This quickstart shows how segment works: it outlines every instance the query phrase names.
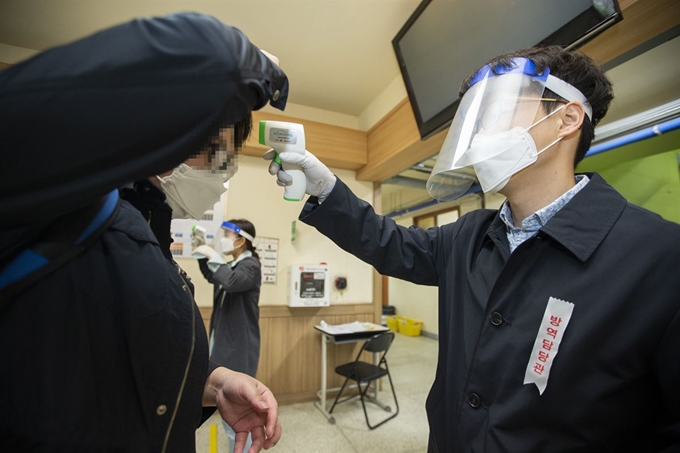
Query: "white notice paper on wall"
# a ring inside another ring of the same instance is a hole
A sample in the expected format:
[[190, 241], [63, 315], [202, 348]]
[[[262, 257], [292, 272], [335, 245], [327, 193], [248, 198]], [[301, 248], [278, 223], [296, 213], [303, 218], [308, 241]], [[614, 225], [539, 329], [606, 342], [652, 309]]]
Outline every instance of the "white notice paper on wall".
[[275, 284], [276, 282], [278, 267], [278, 238], [256, 237], [253, 243], [260, 258], [262, 269], [262, 283]]

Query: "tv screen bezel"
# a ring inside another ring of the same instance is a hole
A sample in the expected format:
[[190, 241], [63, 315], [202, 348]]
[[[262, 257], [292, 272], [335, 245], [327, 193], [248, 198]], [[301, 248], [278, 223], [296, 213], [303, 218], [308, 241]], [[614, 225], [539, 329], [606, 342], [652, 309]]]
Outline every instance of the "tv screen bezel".
[[[461, 99], [454, 101], [430, 119], [424, 122], [421, 116], [414, 91], [399, 44], [400, 41], [427, 7], [434, 0], [423, 0], [392, 40], [392, 44], [417, 124], [422, 141], [446, 128], [451, 124]], [[577, 49], [616, 23], [622, 20], [623, 18], [618, 0], [612, 0], [615, 7], [615, 12], [602, 20], [596, 25], [584, 32], [580, 30], [576, 33], [578, 37], [566, 44], [562, 44], [568, 37], [574, 35], [573, 30], [575, 26], [582, 27], [582, 25], [577, 25], [577, 21], [594, 8], [593, 6], [580, 15], [576, 17], [537, 44], [537, 46], [546, 45], [560, 45], [569, 50]]]

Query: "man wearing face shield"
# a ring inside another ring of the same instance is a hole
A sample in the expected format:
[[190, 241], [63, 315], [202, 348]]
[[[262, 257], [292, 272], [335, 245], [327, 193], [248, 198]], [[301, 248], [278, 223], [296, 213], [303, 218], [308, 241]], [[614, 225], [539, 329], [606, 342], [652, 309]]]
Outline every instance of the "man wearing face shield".
[[[606, 113], [614, 94], [605, 74], [587, 56], [553, 47], [527, 49], [495, 58], [463, 82], [460, 105], [427, 186], [433, 198], [452, 200], [468, 191], [473, 171], [485, 192], [500, 192], [508, 198], [500, 210], [471, 211], [454, 223], [424, 230], [417, 227], [406, 228], [374, 212], [311, 154], [281, 153], [280, 161], [302, 166], [307, 176], [309, 199], [299, 217], [349, 252], [374, 266], [380, 273], [420, 284], [439, 287], [439, 355], [435, 381], [426, 404], [430, 429], [429, 452], [510, 452], [675, 451], [680, 443], [680, 367], [675, 359], [680, 353], [680, 281], [676, 276], [680, 260], [680, 227], [626, 201], [597, 174], [573, 174], [591, 144], [595, 126]], [[292, 179], [273, 161], [269, 172], [278, 175], [278, 184], [284, 186]]]
[[283, 110], [289, 89], [285, 73], [238, 30], [209, 16], [187, 13], [149, 19], [138, 19], [54, 49], [0, 72], [0, 129], [8, 162], [0, 172], [0, 226], [3, 232], [0, 256], [0, 354], [4, 364], [0, 379], [0, 443], [5, 451], [195, 451], [195, 430], [216, 408], [236, 432], [236, 451], [241, 451], [250, 432], [253, 442], [250, 453], [275, 445], [281, 434], [276, 401], [268, 388], [255, 379], [209, 362], [207, 341], [201, 316], [193, 300], [192, 285], [168, 254], [170, 216], [192, 217], [217, 201], [226, 181], [235, 170], [234, 155], [250, 130], [250, 112], [269, 103]]

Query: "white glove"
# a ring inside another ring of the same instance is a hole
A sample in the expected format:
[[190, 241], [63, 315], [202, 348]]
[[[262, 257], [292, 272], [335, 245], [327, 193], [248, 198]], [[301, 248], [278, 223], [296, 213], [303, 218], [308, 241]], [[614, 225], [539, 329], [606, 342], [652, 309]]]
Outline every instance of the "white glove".
[[220, 254], [211, 247], [205, 244], [199, 246], [192, 251], [192, 256], [195, 258], [207, 258], [210, 260], [214, 260], [220, 258]]
[[280, 66], [280, 63], [279, 58], [272, 54], [262, 49], [259, 50], [272, 61], [275, 65]]
[[[278, 155], [280, 160], [285, 163], [299, 166], [305, 174], [307, 180], [306, 193], [310, 195], [315, 196], [319, 199], [319, 203], [323, 202], [333, 189], [336, 181], [336, 176], [309, 151], [305, 151], [304, 155], [292, 152], [283, 152]], [[281, 165], [274, 160], [277, 154], [275, 150], [271, 149], [264, 154], [263, 159], [272, 161], [269, 166], [269, 173], [272, 175], [277, 175], [277, 184], [282, 187], [292, 184], [292, 178], [285, 171], [281, 169]]]
[[208, 267], [212, 272], [216, 272], [222, 265], [226, 264], [226, 260], [216, 251], [211, 247], [207, 245], [201, 245], [193, 250], [192, 257], [199, 259], [208, 258], [208, 262], [207, 263]]

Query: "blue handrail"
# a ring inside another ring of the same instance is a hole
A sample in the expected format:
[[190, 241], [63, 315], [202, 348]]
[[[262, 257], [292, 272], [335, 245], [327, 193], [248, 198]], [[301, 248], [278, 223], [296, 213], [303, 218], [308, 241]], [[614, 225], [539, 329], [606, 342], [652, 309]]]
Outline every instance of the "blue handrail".
[[[680, 128], [680, 118], [675, 118], [641, 130], [592, 146], [584, 157], [588, 157], [606, 152], [633, 143], [657, 136], [676, 130]], [[398, 217], [441, 203], [441, 201], [433, 200], [403, 210], [388, 214], [387, 217], [393, 218]], [[462, 196], [482, 191], [480, 185], [475, 185]]]
[[676, 118], [629, 134], [595, 145], [586, 153], [585, 157], [589, 157], [598, 154], [652, 137], [661, 135], [663, 134], [680, 128], [680, 118]]

